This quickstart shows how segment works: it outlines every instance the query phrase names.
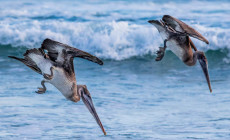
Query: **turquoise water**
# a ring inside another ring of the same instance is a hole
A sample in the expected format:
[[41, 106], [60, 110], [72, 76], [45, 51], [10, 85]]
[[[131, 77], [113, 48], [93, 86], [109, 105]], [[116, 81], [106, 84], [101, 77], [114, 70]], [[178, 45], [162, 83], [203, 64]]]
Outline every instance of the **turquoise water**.
[[[172, 140], [183, 139], [230, 139], [230, 97], [229, 93], [230, 81], [230, 55], [229, 50], [230, 26], [230, 3], [226, 1], [190, 1], [186, 2], [182, 1], [169, 2], [165, 1], [87, 1], [83, 2], [67, 1], [56, 2], [50, 1], [0, 1], [0, 135], [0, 139], [134, 139], [168, 139]], [[42, 41], [47, 37], [76, 47], [89, 52], [101, 58], [104, 62], [103, 67], [79, 58], [75, 59], [76, 76], [78, 84], [86, 84], [92, 96], [96, 110], [107, 132], [105, 137], [82, 101], [75, 103], [67, 101], [57, 89], [51, 85], [47, 84], [48, 91], [44, 95], [39, 95], [34, 92], [40, 84], [42, 77], [17, 61], [8, 59], [7, 55], [14, 55], [20, 57], [28, 48], [39, 47]], [[146, 21], [150, 19], [160, 19], [163, 14], [170, 14], [184, 21], [194, 27], [210, 41], [209, 45], [193, 39], [198, 49], [205, 52], [209, 62], [209, 72], [212, 85], [213, 93], [209, 93], [208, 87], [201, 69], [199, 65], [192, 67], [185, 66], [171, 51], [167, 51], [164, 59], [160, 62], [156, 62], [154, 53], [163, 42], [155, 28]]]

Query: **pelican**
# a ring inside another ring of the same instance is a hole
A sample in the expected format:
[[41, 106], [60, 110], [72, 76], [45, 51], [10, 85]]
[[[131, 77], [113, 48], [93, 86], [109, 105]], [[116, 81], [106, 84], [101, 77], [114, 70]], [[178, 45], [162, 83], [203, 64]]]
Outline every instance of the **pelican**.
[[[200, 51], [199, 52], [190, 38], [191, 37], [193, 37], [202, 41], [206, 43], [207, 44], [209, 44], [208, 40], [204, 38], [201, 34], [194, 29], [183, 22], [169, 15], [164, 15], [162, 19], [163, 20], [157, 21], [159, 20], [149, 20], [148, 22], [155, 26], [158, 30], [160, 34], [164, 41], [164, 47], [159, 47], [159, 49], [157, 52], [157, 56], [155, 60], [158, 61], [162, 60], [163, 56], [164, 58], [164, 53], [167, 47], [176, 55], [178, 56], [180, 60], [184, 62], [186, 65], [191, 66], [195, 65], [197, 61], [198, 60], [201, 66], [207, 81], [210, 92], [212, 92], [211, 84], [210, 82], [208, 70], [208, 62], [204, 52]], [[194, 49], [194, 53], [193, 51], [192, 49]]]
[[[42, 94], [46, 92], [46, 88], [45, 83], [49, 83], [55, 86], [66, 98], [66, 99], [70, 100], [74, 102], [78, 102], [81, 98], [84, 103], [90, 112], [93, 116], [103, 132], [105, 136], [106, 134], [104, 128], [98, 116], [93, 104], [90, 93], [85, 85], [77, 85], [75, 75], [74, 69], [73, 62], [74, 57], [80, 57], [99, 64], [99, 65], [103, 65], [102, 61], [96, 57], [88, 53], [61, 43], [54, 41], [50, 39], [45, 39], [42, 44], [42, 47], [38, 49], [34, 48], [34, 49], [27, 50], [25, 54], [24, 53], [24, 58], [18, 58], [14, 56], [9, 56], [9, 57], [20, 61], [33, 70], [39, 74], [43, 75], [44, 79], [41, 82], [42, 87], [39, 87], [37, 92], [35, 93]], [[45, 50], [49, 52], [45, 54]]]

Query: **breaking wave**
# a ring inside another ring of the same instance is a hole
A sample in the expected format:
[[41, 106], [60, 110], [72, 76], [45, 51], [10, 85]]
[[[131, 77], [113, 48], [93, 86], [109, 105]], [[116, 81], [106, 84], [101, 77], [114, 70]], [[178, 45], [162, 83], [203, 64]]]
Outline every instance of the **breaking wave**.
[[[159, 19], [164, 13], [160, 12], [166, 8], [172, 11], [177, 9], [176, 3], [165, 3], [161, 4], [148, 1], [144, 3], [134, 3], [128, 1], [130, 5], [125, 8], [127, 2], [119, 1], [120, 2], [111, 1], [107, 3], [97, 3], [93, 10], [92, 4], [89, 2], [80, 3], [76, 2], [68, 9], [64, 10], [66, 2], [61, 1], [56, 8], [50, 9], [46, 8], [53, 3], [50, 1], [43, 6], [44, 10], [39, 13], [38, 2], [31, 2], [29, 3], [25, 1], [24, 3], [15, 2], [15, 4], [11, 5], [13, 9], [10, 10], [6, 8], [9, 3], [5, 2], [1, 2], [2, 15], [0, 15], [0, 44], [4, 45], [8, 44], [16, 48], [21, 47], [33, 48], [34, 47], [40, 47], [40, 45], [45, 38], [50, 38], [75, 47], [91, 53], [102, 58], [107, 59], [121, 60], [136, 56], [150, 55], [154, 54], [158, 47], [163, 45], [163, 42], [156, 28], [146, 22], [150, 19]], [[198, 49], [204, 51], [213, 50], [230, 49], [230, 28], [225, 24], [229, 25], [229, 19], [225, 19], [219, 25], [217, 17], [220, 15], [227, 16], [229, 12], [228, 4], [222, 7], [222, 11], [215, 7], [216, 2], [212, 3], [206, 1], [200, 2], [189, 2], [194, 5], [206, 4], [217, 12], [213, 13], [208, 7], [205, 11], [201, 6], [188, 10], [188, 14], [195, 19], [188, 19], [185, 15], [174, 12], [175, 16], [183, 20], [199, 31], [202, 34], [209, 40], [210, 44], [208, 45], [198, 40], [193, 39]], [[214, 14], [209, 20], [209, 22], [204, 21], [202, 17], [210, 15]], [[187, 5], [182, 3], [177, 4], [185, 9]], [[77, 10], [74, 8], [77, 4], [81, 8]], [[20, 6], [25, 10], [16, 10]], [[103, 12], [98, 12], [101, 7]], [[118, 8], [114, 8], [115, 3]], [[131, 15], [135, 12], [135, 16]], [[201, 16], [197, 16], [198, 12]]]

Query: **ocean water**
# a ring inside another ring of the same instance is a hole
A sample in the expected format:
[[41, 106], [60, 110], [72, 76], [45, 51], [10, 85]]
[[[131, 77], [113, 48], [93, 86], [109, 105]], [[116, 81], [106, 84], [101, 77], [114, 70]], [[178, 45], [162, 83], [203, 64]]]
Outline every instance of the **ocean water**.
[[[184, 1], [180, 0], [172, 1], [128, 0], [124, 1], [108, 0], [90, 0], [84, 1], [62, 0], [58, 1], [50, 0], [29, 1], [23, 0], [0, 0], [0, 139], [104, 139], [157, 139], [161, 140], [196, 139], [230, 139], [230, 29], [230, 1]], [[105, 62], [103, 66], [78, 58], [74, 60], [77, 82], [87, 86], [92, 96], [96, 110], [107, 132], [105, 137], [82, 101], [75, 103], [66, 100], [58, 90], [51, 85], [47, 84], [48, 91], [42, 95], [34, 93], [40, 85], [42, 77], [19, 62], [8, 58], [8, 54], [20, 57], [29, 48], [38, 48], [45, 38], [50, 38], [74, 46], [97, 56]], [[167, 51], [163, 60], [159, 62], [155, 61], [155, 51], [164, 44], [157, 30], [146, 21], [153, 19], [159, 19], [165, 14], [169, 14], [182, 20], [196, 29], [210, 41], [209, 45], [195, 39], [192, 39], [199, 50], [204, 51], [209, 63], [209, 71], [213, 92], [209, 92], [207, 84], [199, 64], [190, 68], [183, 64], [171, 51]]]

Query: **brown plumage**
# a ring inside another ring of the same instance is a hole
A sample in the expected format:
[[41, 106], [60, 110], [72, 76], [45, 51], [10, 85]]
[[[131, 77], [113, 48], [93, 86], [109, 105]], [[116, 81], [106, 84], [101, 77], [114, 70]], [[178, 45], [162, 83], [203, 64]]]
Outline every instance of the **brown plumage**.
[[[100, 120], [94, 107], [91, 97], [90, 93], [85, 85], [77, 85], [74, 69], [73, 62], [74, 57], [78, 57], [83, 58], [96, 63], [103, 65], [103, 62], [98, 58], [88, 53], [61, 43], [50, 39], [45, 39], [42, 44], [42, 47], [38, 49], [33, 49], [27, 50], [25, 54], [24, 53], [24, 58], [18, 58], [14, 56], [9, 56], [9, 57], [20, 61], [33, 70], [42, 75], [44, 78], [41, 82], [42, 87], [37, 89], [36, 93], [42, 94], [46, 92], [45, 82], [50, 83], [56, 87], [66, 98], [66, 99], [70, 100], [74, 102], [78, 102], [81, 98], [90, 112], [93, 116], [105, 135], [106, 133]], [[45, 49], [49, 53], [45, 54]]]
[[183, 61], [186, 65], [191, 66], [195, 65], [198, 59], [206, 78], [210, 91], [211, 92], [212, 92], [208, 71], [208, 63], [206, 57], [204, 53], [200, 51], [199, 52], [190, 38], [191, 37], [197, 38], [198, 39], [206, 43], [207, 44], [209, 44], [208, 40], [204, 37], [197, 31], [188, 25], [181, 21], [173, 17], [168, 15], [164, 15], [162, 19], [163, 20], [157, 21], [159, 20], [153, 20], [147, 21], [150, 23], [154, 25], [158, 30], [164, 41], [164, 47], [160, 47], [157, 53], [156, 61], [161, 61], [164, 56], [165, 51], [167, 47], [175, 54], [179, 57], [181, 61]]

